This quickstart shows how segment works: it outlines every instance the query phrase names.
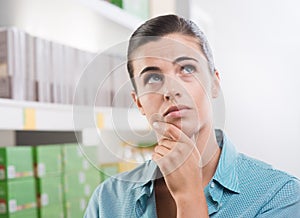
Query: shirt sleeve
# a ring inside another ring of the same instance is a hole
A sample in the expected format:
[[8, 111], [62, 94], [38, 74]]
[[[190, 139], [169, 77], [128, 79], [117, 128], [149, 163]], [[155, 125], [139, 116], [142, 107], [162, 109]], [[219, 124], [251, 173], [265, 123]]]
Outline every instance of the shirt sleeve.
[[93, 193], [90, 199], [86, 209], [85, 211], [84, 218], [100, 218], [99, 211], [99, 202], [98, 198], [99, 194], [99, 186]]
[[269, 217], [276, 218], [297, 217], [300, 217], [300, 184], [299, 180], [295, 179], [292, 179], [283, 185], [276, 193], [272, 195], [270, 200], [265, 204], [261, 210], [260, 214], [256, 217], [259, 218], [265, 218]]

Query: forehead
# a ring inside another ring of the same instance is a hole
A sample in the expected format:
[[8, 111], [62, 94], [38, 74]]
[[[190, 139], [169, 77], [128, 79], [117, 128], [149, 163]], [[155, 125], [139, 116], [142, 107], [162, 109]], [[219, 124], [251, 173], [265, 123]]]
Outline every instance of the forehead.
[[134, 69], [134, 71], [138, 71], [138, 68], [143, 67], [150, 64], [162, 64], [166, 62], [172, 62], [179, 57], [190, 57], [196, 59], [200, 63], [207, 64], [206, 58], [200, 48], [199, 43], [196, 38], [190, 36], [186, 36], [181, 34], [172, 34], [164, 37], [161, 37], [157, 40], [149, 42], [143, 45], [136, 49], [133, 54], [131, 59]]

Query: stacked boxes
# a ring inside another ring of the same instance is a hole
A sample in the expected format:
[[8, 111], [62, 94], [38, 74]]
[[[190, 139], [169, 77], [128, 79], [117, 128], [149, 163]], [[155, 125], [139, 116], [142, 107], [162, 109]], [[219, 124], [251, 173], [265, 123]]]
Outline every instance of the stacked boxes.
[[0, 206], [0, 217], [3, 218], [23, 217], [30, 218], [37, 217], [36, 201], [35, 186], [35, 181], [33, 177], [29, 177], [27, 178], [21, 178], [13, 180], [5, 181], [0, 181], [0, 197], [1, 201]]
[[41, 178], [45, 176], [56, 175], [61, 175], [62, 171], [62, 161], [61, 146], [59, 145], [41, 145], [43, 146], [38, 146], [34, 148], [33, 153], [34, 157], [35, 173], [36, 177]]
[[99, 172], [92, 166], [88, 160], [95, 161], [97, 158], [97, 147], [93, 146], [86, 146], [83, 150], [76, 144], [67, 144], [62, 147], [63, 151], [63, 161], [64, 179], [63, 177], [64, 185], [64, 198], [65, 212], [66, 218], [78, 218], [83, 216], [87, 203], [93, 191], [98, 185], [100, 183], [100, 179]]
[[93, 166], [91, 165], [89, 161], [93, 161], [96, 159], [97, 151], [97, 147], [95, 146], [86, 146], [84, 149], [80, 147], [76, 144], [66, 144], [62, 146], [63, 160], [63, 169], [65, 173], [82, 171], [86, 171], [95, 170]]
[[32, 177], [33, 175], [32, 153], [32, 148], [30, 147], [25, 146], [23, 147], [1, 147], [0, 150], [0, 180], [15, 179], [15, 178], [28, 177]]
[[[34, 101], [50, 103], [83, 105], [130, 107], [132, 100], [126, 91], [130, 91], [131, 87], [123, 86], [127, 80], [127, 76], [123, 71], [120, 75], [120, 70], [124, 70], [122, 65], [124, 57], [120, 59], [120, 55], [104, 53], [97, 57], [97, 61], [90, 62], [98, 54], [78, 49], [65, 45], [34, 36], [14, 27], [0, 27], [0, 98], [6, 98], [23, 101]], [[118, 99], [117, 104], [112, 104], [111, 93], [119, 93], [120, 84], [122, 87], [122, 92], [118, 95], [123, 97]], [[90, 73], [82, 79], [82, 72], [86, 70], [96, 73], [100, 66], [102, 74], [89, 75]], [[103, 84], [95, 99], [94, 99], [100, 84]], [[117, 4], [122, 4], [122, 0], [113, 0]], [[76, 84], [80, 79], [80, 85]], [[73, 99], [74, 95], [77, 98]], [[88, 65], [87, 69], [84, 68]]]
[[119, 163], [114, 163], [102, 164], [100, 172], [90, 164], [98, 165], [98, 147], [94, 146], [85, 146], [83, 149], [76, 144], [66, 144], [64, 145], [44, 145], [32, 147], [27, 146], [7, 147], [0, 147], [0, 218], [79, 218], [83, 217], [87, 204], [93, 192], [98, 185], [107, 178], [119, 172]]
[[0, 150], [0, 212], [0, 218], [37, 218], [36, 198], [35, 181], [33, 175], [32, 147], [23, 146], [25, 147], [1, 147]]
[[61, 145], [43, 145], [35, 147], [33, 151], [35, 171], [37, 187], [38, 210], [39, 218], [53, 218], [51, 217], [64, 218], [63, 200], [62, 180]]
[[11, 45], [11, 39], [9, 36], [10, 33], [5, 29], [4, 28], [0, 28], [0, 98], [10, 98], [12, 97], [11, 90], [11, 73], [8, 71], [11, 71], [11, 62], [9, 62], [9, 58], [8, 57], [12, 55], [12, 51], [8, 49], [10, 43]]
[[65, 206], [66, 208], [66, 214], [65, 218], [82, 218], [88, 202], [86, 199], [87, 198], [77, 198], [75, 199], [71, 199], [67, 201]]

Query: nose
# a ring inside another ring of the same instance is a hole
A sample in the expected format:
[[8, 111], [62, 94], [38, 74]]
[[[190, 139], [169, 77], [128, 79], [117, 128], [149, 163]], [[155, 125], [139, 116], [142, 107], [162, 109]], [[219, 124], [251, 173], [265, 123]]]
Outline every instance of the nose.
[[165, 89], [164, 96], [164, 100], [169, 101], [175, 100], [177, 98], [181, 96], [180, 92], [177, 90], [175, 90], [175, 88], [170, 89], [172, 90], [167, 89], [166, 91]]
[[179, 81], [175, 78], [171, 76], [166, 76], [165, 79], [162, 89], [163, 91], [163, 96], [165, 101], [170, 101], [177, 100], [175, 99], [182, 96], [182, 86]]

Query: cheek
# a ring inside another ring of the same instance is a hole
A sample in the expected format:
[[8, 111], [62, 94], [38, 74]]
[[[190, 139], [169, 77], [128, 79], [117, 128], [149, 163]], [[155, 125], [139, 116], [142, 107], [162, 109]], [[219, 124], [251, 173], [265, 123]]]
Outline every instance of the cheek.
[[149, 94], [149, 95], [141, 97], [140, 100], [141, 104], [143, 105], [143, 109], [146, 117], [149, 123], [153, 123], [154, 121], [158, 121], [162, 120], [162, 117], [160, 111], [161, 106], [163, 102], [161, 96], [156, 94]]
[[194, 86], [190, 86], [188, 92], [191, 98], [192, 102], [192, 104], [198, 109], [198, 113], [202, 118], [203, 116], [204, 115], [208, 115], [208, 114], [211, 109], [211, 103], [208, 90], [208, 88], [198, 84]]
[[157, 113], [159, 110], [161, 103], [161, 97], [159, 95], [155, 94], [146, 94], [148, 95], [141, 96], [140, 99], [141, 104], [143, 107], [144, 111], [146, 115], [146, 116], [150, 116], [154, 113]]

